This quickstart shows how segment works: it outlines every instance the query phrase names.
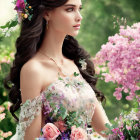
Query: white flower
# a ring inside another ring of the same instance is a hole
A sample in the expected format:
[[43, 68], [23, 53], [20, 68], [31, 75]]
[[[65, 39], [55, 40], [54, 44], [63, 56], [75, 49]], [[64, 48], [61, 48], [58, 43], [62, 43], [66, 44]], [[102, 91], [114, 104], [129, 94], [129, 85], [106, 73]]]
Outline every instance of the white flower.
[[79, 62], [81, 64], [82, 68], [82, 70], [86, 70], [87, 66], [87, 62], [86, 64], [85, 59], [80, 59]]

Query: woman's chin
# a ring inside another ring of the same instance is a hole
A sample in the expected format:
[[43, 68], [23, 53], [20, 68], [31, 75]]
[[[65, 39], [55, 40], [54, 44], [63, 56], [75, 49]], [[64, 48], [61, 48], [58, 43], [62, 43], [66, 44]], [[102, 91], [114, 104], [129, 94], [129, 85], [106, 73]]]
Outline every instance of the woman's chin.
[[79, 31], [72, 33], [69, 35], [73, 36], [77, 36], [79, 32]]

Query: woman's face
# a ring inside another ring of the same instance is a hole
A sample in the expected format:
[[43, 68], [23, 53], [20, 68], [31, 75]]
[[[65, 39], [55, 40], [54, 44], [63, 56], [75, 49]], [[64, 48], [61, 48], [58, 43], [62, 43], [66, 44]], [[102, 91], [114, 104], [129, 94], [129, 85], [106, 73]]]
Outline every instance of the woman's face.
[[51, 11], [51, 14], [49, 22], [49, 29], [51, 25], [51, 27], [54, 30], [59, 33], [61, 33], [65, 35], [69, 35], [74, 36], [78, 34], [79, 30], [78, 28], [72, 27], [78, 24], [81, 24], [82, 17], [80, 13], [81, 8], [82, 10], [82, 5], [81, 0], [70, 0], [62, 6], [54, 9], [55, 10]]

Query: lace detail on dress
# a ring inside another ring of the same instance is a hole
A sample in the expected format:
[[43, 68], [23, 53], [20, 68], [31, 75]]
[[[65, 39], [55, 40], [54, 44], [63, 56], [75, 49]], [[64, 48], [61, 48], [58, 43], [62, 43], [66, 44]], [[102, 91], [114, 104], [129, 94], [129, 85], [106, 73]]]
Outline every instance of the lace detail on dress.
[[17, 139], [20, 140], [24, 140], [25, 132], [27, 127], [30, 126], [30, 125], [36, 116], [40, 114], [41, 113], [42, 103], [42, 97], [41, 95], [36, 97], [32, 100], [28, 99], [25, 103], [21, 105], [21, 108], [19, 118], [19, 123], [17, 125], [16, 129], [17, 135]]

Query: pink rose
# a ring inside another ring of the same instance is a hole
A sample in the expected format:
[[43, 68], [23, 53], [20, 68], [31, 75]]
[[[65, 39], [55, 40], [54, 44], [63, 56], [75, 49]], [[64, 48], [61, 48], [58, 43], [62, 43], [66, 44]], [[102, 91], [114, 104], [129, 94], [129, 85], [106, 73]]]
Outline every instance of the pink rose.
[[59, 130], [55, 125], [51, 123], [47, 123], [43, 128], [42, 130], [43, 132], [44, 137], [48, 139], [46, 140], [54, 140], [61, 134]]
[[70, 140], [89, 140], [87, 138], [87, 134], [85, 130], [79, 127], [77, 129], [75, 125], [71, 127], [71, 131]]

